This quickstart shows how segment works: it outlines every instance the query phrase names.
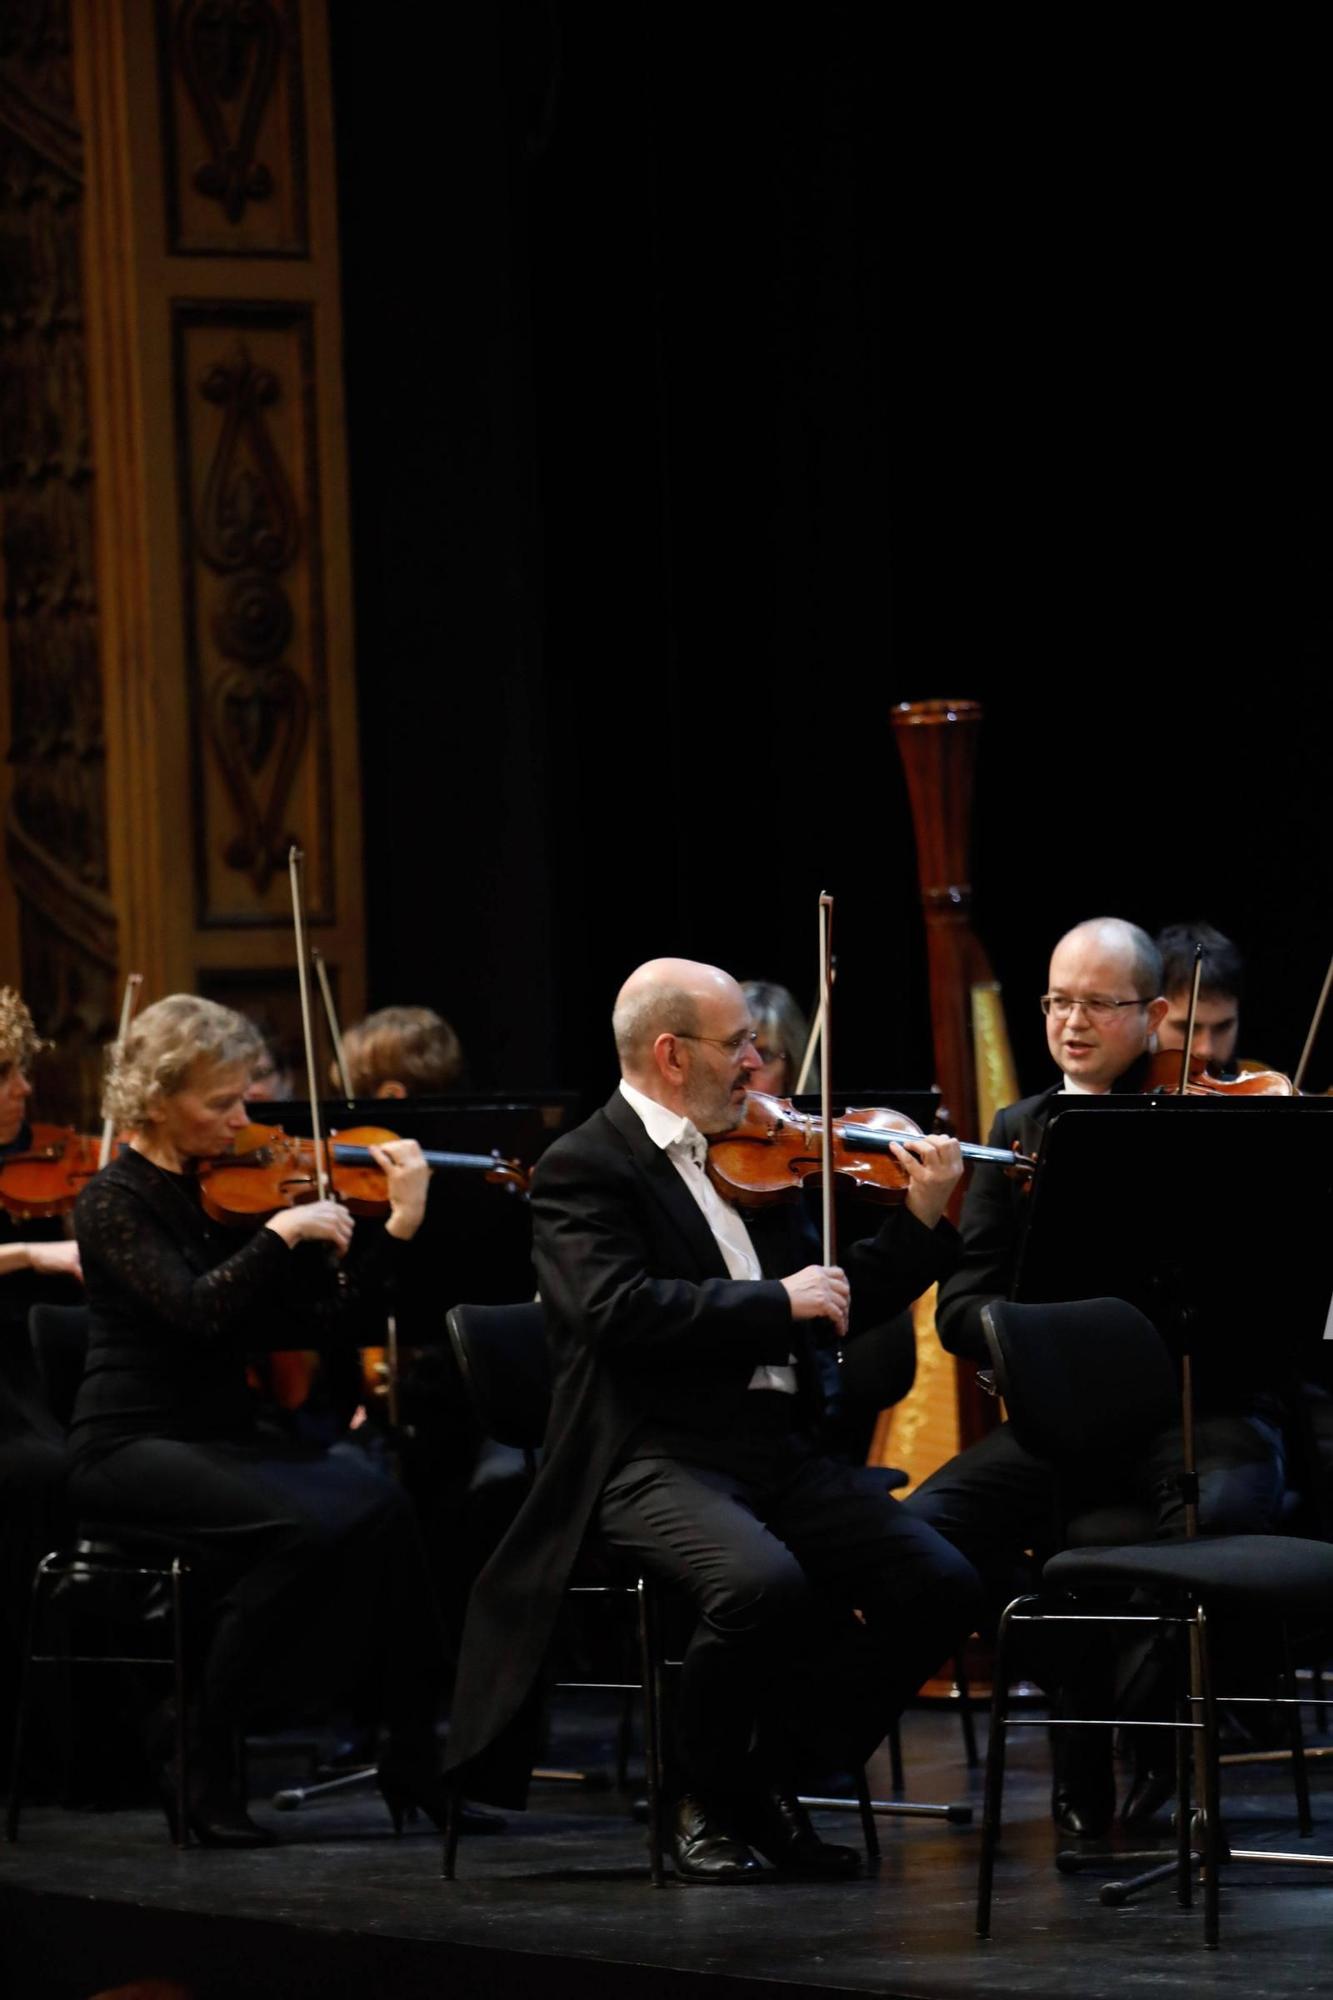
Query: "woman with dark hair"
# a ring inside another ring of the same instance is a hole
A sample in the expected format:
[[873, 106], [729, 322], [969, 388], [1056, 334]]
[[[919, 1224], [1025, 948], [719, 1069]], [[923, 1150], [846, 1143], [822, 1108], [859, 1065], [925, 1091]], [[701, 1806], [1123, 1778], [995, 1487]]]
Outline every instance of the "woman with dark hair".
[[[360, 1223], [330, 1199], [280, 1210], [243, 1240], [204, 1212], [198, 1162], [225, 1153], [246, 1121], [245, 1095], [260, 1044], [253, 1026], [229, 1008], [176, 994], [141, 1013], [112, 1059], [103, 1108], [130, 1141], [79, 1197], [75, 1217], [90, 1307], [90, 1346], [70, 1432], [72, 1501], [80, 1513], [157, 1530], [194, 1554], [212, 1591], [209, 1637], [189, 1700], [192, 1753], [189, 1827], [204, 1845], [258, 1846], [269, 1837], [247, 1816], [231, 1764], [231, 1743], [251, 1707], [332, 1664], [344, 1689], [378, 1672], [387, 1736], [378, 1779], [396, 1824], [410, 1805], [443, 1815], [434, 1726], [444, 1664], [437, 1617], [416, 1522], [399, 1490], [362, 1458], [260, 1433], [246, 1376], [247, 1351], [358, 1338], [384, 1298], [398, 1259], [423, 1216], [429, 1171], [414, 1140], [373, 1148], [387, 1181], [390, 1214], [382, 1231]], [[164, 1802], [173, 1796], [169, 1770], [162, 1770]]]

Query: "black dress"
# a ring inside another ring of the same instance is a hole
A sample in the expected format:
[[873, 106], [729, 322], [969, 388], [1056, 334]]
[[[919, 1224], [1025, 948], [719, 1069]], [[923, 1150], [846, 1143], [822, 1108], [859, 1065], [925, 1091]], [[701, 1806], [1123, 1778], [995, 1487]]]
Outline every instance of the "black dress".
[[197, 1557], [212, 1588], [214, 1615], [197, 1691], [212, 1722], [239, 1721], [256, 1702], [307, 1687], [313, 1674], [320, 1693], [360, 1688], [369, 1669], [381, 1675], [383, 1717], [392, 1736], [425, 1735], [433, 1725], [443, 1668], [439, 1626], [416, 1521], [400, 1490], [352, 1446], [326, 1451], [257, 1429], [245, 1355], [269, 1347], [314, 1347], [362, 1336], [381, 1304], [401, 1247], [387, 1233], [360, 1227], [341, 1282], [323, 1245], [289, 1245], [264, 1227], [244, 1239], [206, 1218], [195, 1182], [126, 1151], [91, 1181], [74, 1210], [91, 1318], [87, 1363], [70, 1430], [71, 1500], [81, 1518], [134, 1524], [163, 1532]]

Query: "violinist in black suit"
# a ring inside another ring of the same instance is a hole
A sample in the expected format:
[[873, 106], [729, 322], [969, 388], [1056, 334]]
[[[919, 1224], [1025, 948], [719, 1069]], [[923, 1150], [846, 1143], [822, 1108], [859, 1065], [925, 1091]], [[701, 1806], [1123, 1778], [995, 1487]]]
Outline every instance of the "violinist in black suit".
[[755, 1848], [786, 1872], [837, 1877], [857, 1867], [855, 1851], [821, 1843], [795, 1802], [797, 1766], [807, 1759], [864, 1760], [901, 1706], [974, 1622], [977, 1584], [968, 1563], [891, 1499], [880, 1471], [825, 1460], [809, 1441], [817, 1411], [816, 1335], [851, 1335], [898, 1309], [955, 1263], [958, 1243], [942, 1212], [962, 1166], [954, 1141], [928, 1138], [898, 1152], [912, 1184], [906, 1201], [837, 1268], [824, 1266], [803, 1204], [743, 1213], [716, 1192], [705, 1170], [706, 1139], [736, 1125], [758, 1057], [749, 1009], [735, 980], [714, 967], [669, 958], [644, 965], [623, 986], [612, 1018], [623, 1080], [608, 1104], [544, 1155], [533, 1180], [534, 1252], [553, 1356], [554, 1394], [544, 1462], [528, 1502], [473, 1591], [451, 1726], [450, 1765], [471, 1795], [521, 1804], [532, 1750], [523, 1729], [567, 1576], [588, 1529], [691, 1597], [698, 1615], [681, 1676], [675, 1740], [681, 1787], [673, 1839], [677, 1871], [687, 1879], [736, 1880], [760, 1871]]
[[[1050, 963], [1048, 992], [1043, 996], [1048, 1048], [1061, 1076], [1049, 1088], [999, 1111], [988, 1143], [1036, 1155], [1052, 1109], [1062, 1093], [1095, 1095], [1138, 1088], [1154, 1034], [1168, 1013], [1161, 954], [1143, 929], [1119, 919], [1101, 917], [1078, 925], [1058, 942]], [[939, 1530], [975, 1563], [995, 1614], [1020, 1588], [1022, 1552], [1049, 1541], [1055, 1492], [1053, 1468], [1023, 1451], [1003, 1424], [942, 1467], [904, 1503], [907, 1510]], [[1204, 1533], [1262, 1532], [1276, 1523], [1283, 1490], [1283, 1453], [1276, 1409], [1255, 1381], [1255, 1342], [1227, 1351], [1221, 1339], [1201, 1355], [1196, 1373], [1200, 1526]], [[940, 1288], [935, 1324], [948, 1352], [990, 1365], [980, 1314], [989, 1301], [1010, 1296], [1021, 1242], [1026, 1199], [1022, 1186], [997, 1167], [975, 1168], [961, 1214], [962, 1263]], [[1130, 1463], [1093, 1469], [1065, 1467], [1062, 1491], [1070, 1540], [1101, 1543], [1183, 1535], [1183, 1503], [1177, 1479], [1183, 1449], [1180, 1426], [1172, 1424]], [[1103, 1833], [1115, 1806], [1107, 1745], [1070, 1744], [1075, 1732], [1060, 1731], [1057, 1745], [1070, 1756], [1069, 1771], [1057, 1771], [1053, 1809], [1058, 1825], [1075, 1835]], [[1150, 1813], [1169, 1789], [1170, 1773], [1144, 1769], [1120, 1815], [1130, 1825]]]

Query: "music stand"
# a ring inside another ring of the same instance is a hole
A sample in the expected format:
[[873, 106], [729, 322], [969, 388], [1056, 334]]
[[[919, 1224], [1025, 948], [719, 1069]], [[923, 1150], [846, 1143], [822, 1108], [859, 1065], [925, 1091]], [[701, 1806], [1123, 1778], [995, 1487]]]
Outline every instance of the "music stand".
[[[1198, 1484], [1194, 1447], [1195, 1396], [1216, 1382], [1242, 1394], [1295, 1378], [1333, 1328], [1327, 1263], [1313, 1253], [1326, 1244], [1333, 1219], [1333, 1124], [1333, 1098], [1118, 1097], [1110, 1095], [1057, 1101], [1047, 1125], [1010, 1296], [1024, 1304], [1099, 1297], [1125, 1298], [1151, 1319], [1181, 1367], [1182, 1471], [1187, 1540], [1196, 1537]], [[1132, 1879], [1107, 1886], [1102, 1898], [1117, 1903], [1177, 1870], [1175, 1854]], [[1223, 1848], [1224, 1860], [1333, 1867], [1333, 1858]], [[1072, 1851], [1058, 1858], [1066, 1873], [1116, 1862], [1153, 1860], [1151, 1854], [1087, 1855]], [[1274, 1325], [1269, 1292], [1280, 1276], [1283, 1313]], [[1191, 1692], [1198, 1697], [1197, 1660], [1192, 1658]]]

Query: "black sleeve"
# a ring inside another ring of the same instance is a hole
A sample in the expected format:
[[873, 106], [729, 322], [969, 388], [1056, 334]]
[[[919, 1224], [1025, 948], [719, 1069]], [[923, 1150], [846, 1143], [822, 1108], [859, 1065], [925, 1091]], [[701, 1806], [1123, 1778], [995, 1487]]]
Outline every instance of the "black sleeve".
[[577, 1145], [562, 1145], [545, 1154], [533, 1183], [534, 1258], [542, 1300], [556, 1317], [601, 1354], [609, 1366], [631, 1371], [668, 1370], [722, 1353], [749, 1366], [786, 1364], [790, 1355], [793, 1325], [787, 1294], [779, 1281], [711, 1278], [698, 1282], [650, 1275], [639, 1191], [628, 1162], [622, 1172]]
[[904, 1204], [890, 1209], [874, 1235], [851, 1246], [843, 1260], [850, 1284], [852, 1308], [848, 1334], [849, 1339], [896, 1316], [933, 1283], [943, 1280], [957, 1267], [962, 1253], [959, 1234], [945, 1217], [932, 1228], [923, 1224]]
[[252, 1351], [269, 1346], [316, 1347], [335, 1337], [342, 1325], [351, 1330], [369, 1297], [381, 1292], [386, 1237], [352, 1265], [351, 1281], [341, 1287], [329, 1258], [316, 1245], [288, 1247], [274, 1231], [260, 1226], [235, 1251], [202, 1275], [187, 1258], [182, 1243], [150, 1203], [106, 1173], [93, 1178], [76, 1203], [74, 1222], [91, 1299], [103, 1285], [202, 1346], [228, 1345]]
[[[960, 1267], [941, 1286], [936, 1312], [936, 1325], [941, 1343], [948, 1352], [988, 1365], [990, 1357], [981, 1322], [981, 1309], [994, 1298], [1007, 1298], [1012, 1280], [1020, 1230], [1020, 1202], [1026, 1197], [1003, 1168], [991, 1165], [974, 1166], [961, 1213], [960, 1229], [962, 1252]], [[1004, 1111], [995, 1118], [987, 1144], [1008, 1148], [1012, 1137]]]

